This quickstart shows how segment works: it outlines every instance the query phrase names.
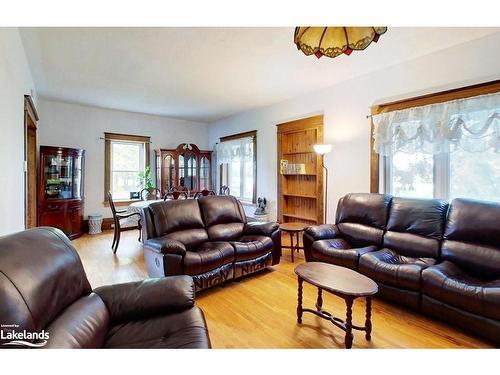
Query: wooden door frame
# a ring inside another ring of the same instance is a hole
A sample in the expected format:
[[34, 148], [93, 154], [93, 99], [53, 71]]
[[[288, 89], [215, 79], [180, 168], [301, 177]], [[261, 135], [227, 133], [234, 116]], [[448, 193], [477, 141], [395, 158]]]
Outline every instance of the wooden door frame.
[[[282, 179], [280, 173], [280, 165], [282, 157], [281, 140], [283, 134], [304, 130], [315, 129], [317, 133], [317, 143], [323, 143], [324, 114], [318, 115], [307, 117], [281, 123], [276, 125], [277, 129], [277, 201], [277, 218], [280, 223], [284, 222], [282, 212]], [[324, 192], [324, 182], [323, 169], [321, 163], [321, 156], [317, 154], [316, 167], [316, 179], [318, 195], [318, 202], [322, 203], [318, 205], [317, 216], [317, 223], [320, 224], [323, 220], [325, 207]], [[283, 131], [284, 126], [288, 128], [286, 131]]]
[[[30, 95], [25, 95], [24, 98], [24, 175], [24, 190], [25, 228], [27, 229], [37, 225], [37, 165], [37, 122], [39, 121], [39, 117], [36, 108]], [[32, 166], [30, 163], [29, 152], [34, 149], [34, 162]], [[28, 214], [31, 207], [33, 208], [35, 213], [30, 222]], [[29, 171], [34, 170], [34, 178], [30, 186]], [[29, 132], [33, 132], [34, 136], [33, 138], [29, 136]], [[30, 143], [34, 141], [34, 145]]]

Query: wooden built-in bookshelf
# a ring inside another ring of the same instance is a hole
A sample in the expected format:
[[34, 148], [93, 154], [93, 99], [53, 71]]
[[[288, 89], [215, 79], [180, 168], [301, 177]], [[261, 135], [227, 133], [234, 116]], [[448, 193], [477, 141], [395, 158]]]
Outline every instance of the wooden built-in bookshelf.
[[[323, 142], [323, 115], [311, 117], [277, 125], [278, 139], [278, 219], [281, 223], [290, 222], [301, 222], [313, 224], [323, 223], [323, 176], [320, 157], [314, 152], [313, 145]], [[305, 168], [301, 173], [292, 173], [282, 170], [282, 160], [287, 160], [289, 164], [304, 164]]]

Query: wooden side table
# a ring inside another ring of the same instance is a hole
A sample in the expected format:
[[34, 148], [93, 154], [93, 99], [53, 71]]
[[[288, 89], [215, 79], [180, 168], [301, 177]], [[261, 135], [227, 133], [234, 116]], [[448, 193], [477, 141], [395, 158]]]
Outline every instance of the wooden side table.
[[280, 229], [284, 232], [288, 233], [290, 237], [290, 246], [286, 246], [282, 245], [281, 248], [291, 249], [291, 256], [292, 264], [294, 261], [294, 251], [299, 252], [299, 250], [304, 248], [300, 246], [299, 234], [306, 228], [311, 224], [296, 222], [291, 222], [289, 223], [284, 223], [280, 224]]

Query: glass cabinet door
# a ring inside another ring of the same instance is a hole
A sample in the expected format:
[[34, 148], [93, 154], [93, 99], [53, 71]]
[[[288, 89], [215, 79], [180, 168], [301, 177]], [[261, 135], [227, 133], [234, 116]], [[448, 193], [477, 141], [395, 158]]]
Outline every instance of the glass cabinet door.
[[83, 157], [80, 155], [74, 157], [73, 179], [72, 180], [72, 198], [78, 199], [83, 197]]
[[44, 191], [46, 199], [65, 199], [72, 198], [73, 188], [72, 190], [73, 182], [73, 168], [72, 157], [68, 156], [63, 156], [59, 154], [44, 155]]
[[199, 190], [208, 190], [210, 186], [209, 185], [209, 173], [210, 175], [209, 168], [209, 161], [207, 157], [203, 155], [200, 160], [200, 186]]
[[186, 187], [190, 190], [195, 190], [197, 185], [197, 166], [196, 155], [190, 154], [192, 155], [187, 155], [186, 174], [186, 178], [185, 183]]
[[175, 163], [174, 158], [170, 155], [166, 155], [164, 158], [164, 183], [167, 191], [175, 185]]
[[185, 160], [184, 155], [179, 155], [178, 160], [179, 165], [178, 172], [179, 172], [178, 179], [178, 183], [176, 187], [174, 188], [180, 187], [184, 187], [185, 185]]

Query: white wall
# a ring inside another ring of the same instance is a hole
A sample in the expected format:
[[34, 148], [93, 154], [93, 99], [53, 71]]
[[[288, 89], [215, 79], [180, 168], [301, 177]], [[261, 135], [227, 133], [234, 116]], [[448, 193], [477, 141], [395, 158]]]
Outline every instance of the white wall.
[[[228, 118], [211, 123], [209, 129], [210, 145], [214, 145], [220, 137], [245, 131], [258, 130], [257, 139], [257, 195], [266, 197], [270, 203], [271, 216], [276, 219], [277, 189], [277, 149], [276, 124], [316, 114], [324, 113], [324, 141], [333, 145], [333, 151], [324, 158], [330, 173], [328, 184], [329, 190], [328, 221], [333, 223], [336, 204], [339, 198], [349, 192], [369, 192], [370, 122], [365, 118], [369, 111], [369, 107], [375, 104], [487, 81], [500, 78], [500, 33], [498, 33], [366, 75], [317, 92], [307, 94], [292, 100], [238, 114]], [[336, 64], [334, 58], [330, 64]]]
[[1, 189], [0, 198], [0, 235], [6, 234], [24, 229], [24, 162], [25, 158], [24, 143], [24, 94], [30, 94], [34, 86], [22, 43], [17, 28], [0, 28], [0, 185]]
[[88, 214], [100, 213], [107, 217], [111, 217], [111, 210], [103, 205], [104, 195], [104, 141], [99, 138], [104, 136], [104, 132], [151, 136], [151, 165], [154, 172], [154, 148], [175, 148], [181, 143], [193, 143], [202, 149], [208, 149], [208, 128], [207, 124], [149, 115], [65, 103], [40, 99], [38, 109], [40, 119], [39, 134], [39, 144], [42, 145], [81, 148], [86, 150], [85, 163], [85, 205], [84, 214], [86, 219]]

